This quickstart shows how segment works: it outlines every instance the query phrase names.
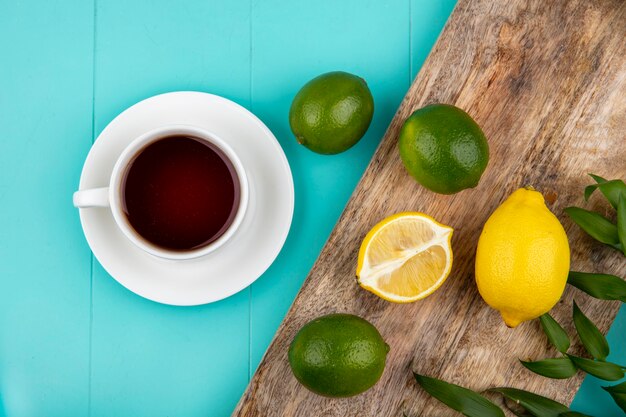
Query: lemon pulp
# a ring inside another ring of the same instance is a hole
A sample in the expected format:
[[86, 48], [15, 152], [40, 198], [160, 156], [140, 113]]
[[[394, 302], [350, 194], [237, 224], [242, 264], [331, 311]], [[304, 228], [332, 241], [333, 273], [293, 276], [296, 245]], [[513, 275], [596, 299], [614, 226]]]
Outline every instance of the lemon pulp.
[[434, 292], [445, 280], [450, 273], [453, 257], [450, 241], [453, 229], [438, 222], [426, 214], [417, 212], [404, 212], [389, 217], [377, 224], [366, 236], [360, 248], [356, 274], [360, 285], [365, 289], [389, 301], [403, 303], [419, 300]]

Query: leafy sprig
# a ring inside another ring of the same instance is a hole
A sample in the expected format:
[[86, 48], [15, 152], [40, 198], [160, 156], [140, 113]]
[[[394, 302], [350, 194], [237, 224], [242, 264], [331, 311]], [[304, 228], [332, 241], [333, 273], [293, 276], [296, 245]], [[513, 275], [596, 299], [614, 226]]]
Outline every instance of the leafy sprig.
[[[500, 407], [482, 395], [464, 387], [446, 382], [438, 379], [414, 373], [414, 377], [420, 386], [432, 396], [446, 405], [468, 417], [504, 417], [504, 413]], [[510, 410], [519, 416], [552, 417], [581, 416], [592, 417], [570, 410], [567, 406], [550, 399], [528, 391], [506, 387], [496, 387], [489, 390], [513, 401], [523, 409], [523, 413], [514, 410]]]
[[597, 183], [586, 187], [584, 193], [585, 200], [589, 199], [596, 189], [600, 190], [603, 195], [611, 205], [617, 212], [617, 220], [615, 224], [601, 214], [578, 207], [568, 207], [564, 210], [572, 220], [588, 234], [596, 240], [622, 252], [626, 256], [626, 184], [621, 179], [607, 180], [595, 174], [589, 174]]
[[[534, 373], [554, 379], [564, 379], [572, 377], [580, 370], [601, 379], [608, 381], [616, 381], [624, 378], [624, 367], [605, 360], [610, 351], [608, 343], [597, 327], [584, 313], [574, 300], [573, 307], [573, 320], [578, 336], [587, 352], [592, 358], [585, 358], [567, 353], [571, 344], [568, 334], [558, 322], [548, 313], [540, 317], [541, 326], [549, 341], [563, 356], [535, 361], [520, 361], [522, 365]], [[463, 387], [433, 378], [414, 373], [415, 379], [429, 394], [453, 409], [469, 417], [500, 416], [502, 411], [498, 406], [480, 394]], [[498, 387], [487, 391], [496, 392], [513, 401], [523, 409], [521, 413], [514, 410], [509, 410], [519, 416], [552, 417], [573, 417], [586, 415], [572, 410], [558, 402], [531, 392], [507, 387]], [[621, 408], [626, 411], [626, 382], [621, 384], [604, 388]]]
[[607, 340], [597, 327], [582, 311], [574, 300], [573, 307], [573, 320], [578, 336], [587, 352], [593, 359], [580, 358], [566, 353], [570, 345], [570, 339], [566, 332], [554, 318], [547, 313], [540, 317], [543, 329], [548, 339], [564, 356], [560, 358], [553, 358], [536, 361], [520, 361], [526, 368], [537, 374], [554, 379], [564, 379], [574, 376], [577, 370], [581, 370], [602, 379], [612, 381], [621, 379], [625, 374], [620, 366], [604, 361], [610, 352]]

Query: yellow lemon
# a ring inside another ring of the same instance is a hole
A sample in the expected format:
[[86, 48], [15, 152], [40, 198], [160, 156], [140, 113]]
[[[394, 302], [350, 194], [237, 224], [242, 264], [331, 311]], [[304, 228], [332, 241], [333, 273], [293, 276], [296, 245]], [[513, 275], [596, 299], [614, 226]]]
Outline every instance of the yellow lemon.
[[436, 290], [445, 280], [450, 272], [453, 258], [450, 242], [453, 229], [438, 222], [428, 215], [417, 212], [404, 212], [389, 217], [378, 223], [366, 236], [360, 248], [356, 273], [359, 285], [386, 300], [399, 303], [408, 303], [424, 298]]
[[496, 209], [485, 224], [479, 239], [476, 256], [475, 277], [480, 294], [487, 304], [499, 311], [507, 326], [515, 327], [522, 322], [536, 318], [547, 312], [558, 302], [565, 288], [570, 264], [570, 252], [567, 237], [563, 228], [556, 216], [546, 207], [542, 194], [529, 187], [517, 190]]

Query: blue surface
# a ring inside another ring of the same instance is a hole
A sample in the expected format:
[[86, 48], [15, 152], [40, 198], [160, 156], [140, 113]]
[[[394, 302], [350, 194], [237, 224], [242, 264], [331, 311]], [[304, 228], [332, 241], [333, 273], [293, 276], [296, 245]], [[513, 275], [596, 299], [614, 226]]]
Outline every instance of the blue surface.
[[[0, 416], [227, 416], [231, 412], [360, 177], [410, 83], [430, 50], [454, 4], [454, 0], [390, 0], [303, 1], [255, 0], [238, 1], [92, 0], [37, 1], [0, 0], [0, 196], [2, 220], [0, 231]], [[82, 164], [95, 137], [117, 113], [145, 97], [172, 90], [198, 90], [219, 94], [234, 100], [255, 112], [276, 134], [290, 161], [297, 191], [294, 223], [285, 247], [274, 265], [252, 286], [225, 301], [193, 308], [176, 308], [146, 301], [121, 287], [92, 258], [81, 231], [77, 213], [71, 206], [71, 195], [78, 183]], [[303, 83], [320, 73], [338, 69], [357, 73], [367, 80], [375, 97], [375, 117], [367, 136], [354, 148], [338, 156], [318, 156], [295, 144], [288, 127], [287, 114], [292, 97]], [[573, 405], [598, 417], [622, 415], [595, 380], [587, 378]], [[613, 360], [626, 363], [626, 318], [622, 310], [609, 335]]]

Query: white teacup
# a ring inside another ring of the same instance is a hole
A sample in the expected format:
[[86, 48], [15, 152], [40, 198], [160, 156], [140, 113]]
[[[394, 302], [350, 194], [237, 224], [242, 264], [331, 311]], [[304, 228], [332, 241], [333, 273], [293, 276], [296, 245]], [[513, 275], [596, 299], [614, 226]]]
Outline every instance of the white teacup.
[[[122, 152], [115, 164], [107, 187], [98, 188], [76, 191], [73, 196], [73, 203], [75, 207], [84, 209], [91, 208], [110, 208], [117, 226], [130, 241], [141, 249], [150, 254], [161, 258], [173, 260], [185, 260], [203, 256], [217, 249], [231, 238], [242, 222], [248, 205], [249, 191], [249, 186], [243, 165], [232, 148], [217, 136], [203, 129], [194, 126], [184, 125], [169, 125], [152, 130], [133, 140]], [[174, 136], [187, 136], [204, 141], [216, 148], [229, 160], [235, 171], [239, 187], [237, 211], [232, 221], [228, 227], [219, 237], [207, 244], [198, 248], [182, 251], [165, 249], [150, 242], [141, 236], [131, 225], [123, 209], [123, 198], [122, 194], [127, 171], [134, 159], [149, 145], [161, 139]]]

